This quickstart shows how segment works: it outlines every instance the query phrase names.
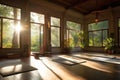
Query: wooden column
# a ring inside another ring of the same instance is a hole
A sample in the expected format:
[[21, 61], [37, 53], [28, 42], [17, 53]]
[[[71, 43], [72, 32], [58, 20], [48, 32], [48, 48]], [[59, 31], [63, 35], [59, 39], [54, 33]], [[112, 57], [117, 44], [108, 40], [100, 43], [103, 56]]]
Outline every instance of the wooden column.
[[29, 6], [29, 2], [30, 1], [26, 0], [23, 8], [22, 7], [21, 16], [22, 29], [21, 34], [21, 47], [23, 54], [22, 52], [23, 56], [27, 57], [25, 56], [30, 56], [30, 25], [29, 20], [30, 22], [30, 15]]

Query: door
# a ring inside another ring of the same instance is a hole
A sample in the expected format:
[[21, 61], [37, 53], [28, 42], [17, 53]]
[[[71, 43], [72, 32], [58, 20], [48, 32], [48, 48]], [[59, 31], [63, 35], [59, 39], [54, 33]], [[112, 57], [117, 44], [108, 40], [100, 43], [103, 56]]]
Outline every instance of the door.
[[43, 26], [44, 25], [40, 24], [31, 23], [31, 52], [34, 53], [40, 53], [40, 50], [43, 45]]

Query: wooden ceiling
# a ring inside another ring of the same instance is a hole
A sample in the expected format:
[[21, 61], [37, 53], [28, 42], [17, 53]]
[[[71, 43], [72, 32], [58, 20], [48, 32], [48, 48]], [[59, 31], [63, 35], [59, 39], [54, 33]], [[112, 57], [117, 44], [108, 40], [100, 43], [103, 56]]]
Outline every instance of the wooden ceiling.
[[118, 6], [120, 6], [120, 0], [45, 0], [50, 2], [56, 4], [65, 8], [66, 10], [71, 9], [83, 14], [88, 14], [94, 11], [97, 11], [106, 9], [110, 7], [112, 8]]

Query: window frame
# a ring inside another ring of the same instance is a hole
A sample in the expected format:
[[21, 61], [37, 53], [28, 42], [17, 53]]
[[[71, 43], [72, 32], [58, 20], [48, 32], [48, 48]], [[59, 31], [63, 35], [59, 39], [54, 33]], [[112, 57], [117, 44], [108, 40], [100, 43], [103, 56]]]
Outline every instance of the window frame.
[[[66, 23], [66, 35], [67, 33], [66, 37], [68, 42], [70, 41], [68, 39], [70, 38], [69, 33], [70, 35], [70, 31], [80, 32], [82, 29], [82, 27], [80, 23], [73, 21], [67, 20]], [[71, 28], [67, 26], [67, 22], [70, 22], [78, 24], [80, 29], [79, 30]], [[73, 48], [78, 48], [79, 46], [76, 47], [76, 46]]]
[[118, 45], [120, 48], [120, 16], [118, 19]]
[[[20, 10], [20, 14], [19, 18], [11, 17], [4, 16], [0, 16], [0, 21], [1, 33], [0, 32], [1, 38], [0, 36], [1, 40], [0, 38], [1, 41], [0, 46], [1, 49], [17, 49], [21, 48], [21, 30], [19, 33], [19, 43], [18, 47], [15, 47], [15, 48], [11, 46], [10, 48], [3, 48], [3, 26], [4, 28], [3, 24], [4, 20], [3, 22], [4, 19], [9, 20], [11, 20], [15, 22], [20, 22], [20, 26], [21, 24], [21, 8], [19, 8], [7, 5], [1, 4], [0, 5], [1, 5], [9, 7], [13, 9], [14, 10], [15, 9], [19, 9]], [[16, 14], [16, 12], [15, 14], [13, 10], [14, 15], [13, 13], [13, 16], [17, 15]]]
[[[59, 29], [59, 46], [52, 46], [52, 39], [51, 38], [53, 37], [50, 38], [51, 40], [50, 39], [51, 43], [50, 41], [51, 45], [51, 47], [54, 48], [60, 48], [61, 46], [61, 19], [58, 17], [51, 16], [50, 19], [50, 32], [53, 32], [51, 30], [52, 27]], [[59, 26], [53, 25], [51, 25], [51, 18], [54, 18], [59, 19], [60, 22], [58, 23], [60, 23]], [[51, 37], [51, 33], [50, 34]]]
[[[39, 49], [43, 47], [44, 44], [42, 44], [41, 43], [41, 36], [43, 39], [43, 43], [44, 43], [44, 29], [45, 19], [45, 15], [43, 14], [31, 11], [30, 14], [30, 32], [31, 30], [31, 26], [32, 24], [42, 26], [41, 28], [40, 26], [39, 28], [40, 34], [41, 32], [43, 26], [43, 36], [40, 35], [42, 34], [38, 35], [40, 36], [39, 39], [40, 40]], [[39, 15], [43, 15], [44, 17], [44, 22], [43, 23], [41, 22], [31, 21], [31, 14], [34, 13]], [[31, 41], [30, 44], [32, 44]], [[31, 33], [29, 34], [31, 35]], [[30, 37], [31, 40], [31, 36]], [[31, 50], [32, 52], [32, 49]]]
[[[103, 35], [105, 34], [103, 34], [105, 30], [107, 31], [107, 38], [109, 35], [109, 20], [102, 20], [98, 22], [95, 24], [99, 24], [97, 23], [107, 21], [108, 23], [108, 28], [106, 29], [102, 29], [93, 30], [89, 30], [89, 24], [92, 24], [96, 22], [89, 23], [88, 26], [88, 46], [90, 47], [104, 47], [103, 44], [103, 40], [104, 42]], [[96, 31], [101, 31], [101, 39], [100, 37], [102, 44], [101, 45], [103, 46], [96, 46], [94, 45], [95, 41], [94, 43], [94, 39], [93, 35], [94, 37], [94, 32], [98, 32]], [[93, 45], [91, 46], [89, 44], [89, 32], [92, 32], [92, 37]]]

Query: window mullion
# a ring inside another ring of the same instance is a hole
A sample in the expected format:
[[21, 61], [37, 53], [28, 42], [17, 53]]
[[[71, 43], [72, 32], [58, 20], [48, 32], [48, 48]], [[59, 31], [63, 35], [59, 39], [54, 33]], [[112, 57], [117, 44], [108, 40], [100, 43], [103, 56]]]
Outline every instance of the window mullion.
[[1, 18], [1, 45], [0, 43], [1, 46], [0, 47], [2, 48], [3, 39], [2, 41], [3, 33], [3, 18]]

